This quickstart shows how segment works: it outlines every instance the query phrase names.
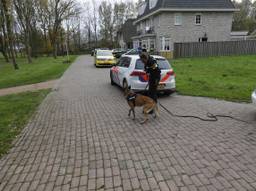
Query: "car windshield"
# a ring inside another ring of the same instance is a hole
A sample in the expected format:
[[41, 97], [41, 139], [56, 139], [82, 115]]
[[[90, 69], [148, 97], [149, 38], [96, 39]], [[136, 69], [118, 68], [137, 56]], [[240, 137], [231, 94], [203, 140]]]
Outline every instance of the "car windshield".
[[[163, 70], [170, 69], [171, 69], [171, 66], [169, 62], [165, 59], [156, 59], [159, 69]], [[140, 59], [139, 58], [136, 62], [136, 64], [135, 69], [142, 70], [144, 70], [144, 65]]]
[[113, 56], [112, 52], [110, 51], [97, 51], [97, 56]]
[[128, 55], [135, 55], [139, 54], [139, 51], [137, 49], [133, 49], [129, 51], [125, 54]]

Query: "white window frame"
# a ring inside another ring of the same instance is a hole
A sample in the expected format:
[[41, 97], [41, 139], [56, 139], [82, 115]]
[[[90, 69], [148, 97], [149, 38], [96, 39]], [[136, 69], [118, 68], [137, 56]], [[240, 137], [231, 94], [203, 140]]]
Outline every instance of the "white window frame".
[[[174, 15], [174, 24], [175, 26], [179, 26], [182, 25], [182, 14], [181, 13], [175, 13], [175, 15]], [[180, 18], [178, 19], [178, 18]], [[180, 19], [180, 20], [179, 19]]]
[[[201, 13], [197, 13], [196, 15], [195, 13], [195, 22], [194, 20], [196, 26], [197, 24], [198, 26], [202, 25], [202, 14]], [[200, 23], [197, 23], [197, 16], [200, 16]]]
[[[162, 37], [160, 38], [161, 42], [161, 51], [172, 51], [171, 38], [167, 37]], [[166, 42], [169, 42], [169, 44], [166, 44]], [[169, 46], [169, 50], [168, 48]]]

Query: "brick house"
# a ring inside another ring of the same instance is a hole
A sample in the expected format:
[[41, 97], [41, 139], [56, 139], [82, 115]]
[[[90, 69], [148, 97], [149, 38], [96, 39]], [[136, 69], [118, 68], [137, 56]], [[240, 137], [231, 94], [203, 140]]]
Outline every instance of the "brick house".
[[147, 0], [139, 6], [139, 14], [137, 18], [134, 22], [137, 32], [136, 36], [133, 36], [133, 47], [136, 48], [140, 46], [152, 50], [159, 52], [168, 57], [172, 57], [173, 45], [176, 42], [187, 42], [210, 41], [228, 41], [232, 37], [230, 37], [232, 25], [233, 14], [236, 10], [231, 0]]

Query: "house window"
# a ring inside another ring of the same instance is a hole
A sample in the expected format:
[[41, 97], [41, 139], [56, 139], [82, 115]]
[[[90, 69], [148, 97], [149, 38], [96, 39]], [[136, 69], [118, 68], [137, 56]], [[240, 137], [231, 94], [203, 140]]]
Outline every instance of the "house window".
[[180, 14], [175, 14], [175, 25], [182, 25], [182, 15]]
[[152, 39], [150, 41], [150, 51], [154, 51], [155, 49], [155, 41], [156, 40]]
[[157, 3], [158, 0], [149, 0], [149, 8], [151, 9], [155, 7]]
[[148, 44], [148, 40], [142, 40], [142, 49], [144, 49], [148, 50], [149, 45]]
[[171, 51], [171, 39], [169, 38], [162, 37], [161, 40], [161, 50], [164, 51]]
[[202, 15], [201, 14], [197, 14], [196, 16], [195, 14], [195, 24], [197, 25], [201, 25], [202, 23]]
[[139, 41], [138, 40], [134, 40], [133, 43], [133, 48], [136, 49], [139, 47]]

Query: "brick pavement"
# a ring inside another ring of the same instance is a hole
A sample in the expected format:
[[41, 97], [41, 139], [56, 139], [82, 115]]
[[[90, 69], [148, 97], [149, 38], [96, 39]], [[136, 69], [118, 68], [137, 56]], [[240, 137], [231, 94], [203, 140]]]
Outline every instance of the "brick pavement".
[[138, 123], [143, 114], [137, 110], [137, 119], [134, 121], [127, 117], [128, 108], [122, 93], [119, 88], [111, 86], [109, 80], [109, 69], [96, 69], [93, 65], [93, 58], [88, 56], [82, 56], [69, 68], [52, 93], [44, 100], [36, 114], [15, 142], [15, 146], [11, 149], [9, 153], [0, 160], [0, 190], [8, 191], [23, 190], [70, 190], [74, 191], [78, 190], [89, 191], [98, 190], [115, 191], [132, 190], [136, 191], [143, 190], [162, 191], [169, 190], [192, 191], [196, 190], [203, 191], [231, 191], [256, 190], [256, 108], [248, 104], [233, 103], [204, 98], [198, 98], [182, 96], [174, 96], [160, 99], [160, 101], [177, 114], [191, 114], [204, 116], [206, 112], [231, 114], [235, 116], [253, 122], [250, 125], [228, 119], [220, 119], [217, 123], [204, 122], [193, 119], [184, 119], [171, 117], [161, 109], [161, 118], [156, 120], [151, 119], [148, 124], [142, 125]]

